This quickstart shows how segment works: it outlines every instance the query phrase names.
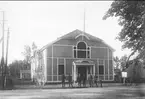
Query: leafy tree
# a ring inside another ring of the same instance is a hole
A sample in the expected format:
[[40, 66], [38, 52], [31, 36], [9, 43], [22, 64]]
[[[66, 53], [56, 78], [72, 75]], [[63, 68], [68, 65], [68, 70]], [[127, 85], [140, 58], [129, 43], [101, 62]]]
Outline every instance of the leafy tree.
[[1, 58], [0, 63], [0, 76], [2, 73], [2, 63], [3, 65], [2, 61], [3, 61]]
[[126, 67], [130, 65], [128, 65], [126, 66], [127, 59], [127, 55], [125, 55], [121, 57], [120, 60], [121, 67], [124, 71], [124, 69], [129, 67]]
[[23, 68], [20, 68], [24, 70], [24, 69], [26, 70], [30, 69], [31, 65], [31, 47], [29, 45], [25, 45], [24, 48], [24, 52], [21, 53], [24, 55], [23, 66]]
[[115, 56], [117, 57], [114, 57], [113, 59], [115, 63], [115, 68], [118, 69], [120, 68], [120, 61], [119, 57]]
[[15, 61], [10, 64], [9, 63], [9, 67], [10, 75], [17, 78], [21, 77], [20, 76], [20, 71], [22, 67], [23, 69], [24, 63], [22, 60], [15, 60]]
[[10, 63], [8, 67], [10, 72], [10, 75], [14, 77], [19, 78], [20, 74], [20, 70], [30, 70], [30, 64], [29, 64], [24, 60], [17, 60], [13, 61], [11, 64]]
[[32, 56], [36, 56], [35, 55], [38, 50], [36, 45], [33, 41], [32, 46]]
[[24, 55], [24, 60], [28, 63], [30, 64], [31, 62], [31, 47], [29, 45], [25, 45], [24, 48], [24, 52], [21, 53]]
[[139, 59], [135, 59], [134, 58], [133, 63], [132, 67], [133, 65], [132, 72], [132, 82], [136, 83], [137, 84], [139, 82], [141, 82], [142, 75], [143, 71], [142, 73], [143, 66], [141, 65], [143, 65], [141, 61]]
[[36, 44], [35, 43], [34, 41], [32, 44], [32, 50], [36, 50], [37, 48]]
[[[138, 52], [139, 54], [143, 52], [145, 48], [145, 1], [136, 1], [120, 0], [116, 0], [112, 2], [111, 6], [107, 12], [104, 16], [103, 18], [104, 20], [110, 17], [117, 17], [119, 18], [118, 22], [121, 27], [122, 25], [122, 29], [119, 34], [117, 38], [122, 42], [125, 44], [121, 47], [124, 48], [128, 48], [132, 50], [132, 52], [129, 56], [127, 60], [128, 61], [131, 56], [135, 54], [134, 53]], [[141, 56], [143, 56], [142, 54]]]
[[32, 46], [31, 48], [29, 45], [25, 45], [24, 48], [24, 52], [21, 53], [24, 55], [24, 61], [23, 59], [24, 64], [23, 69], [30, 69], [31, 61], [31, 55], [32, 57], [31, 53], [33, 52], [33, 53], [37, 51], [37, 47], [35, 43], [33, 41]]

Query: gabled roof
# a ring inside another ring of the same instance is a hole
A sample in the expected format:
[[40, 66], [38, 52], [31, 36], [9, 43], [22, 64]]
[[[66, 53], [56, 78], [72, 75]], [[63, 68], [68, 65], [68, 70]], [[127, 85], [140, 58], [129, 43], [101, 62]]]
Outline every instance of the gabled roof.
[[113, 51], [115, 51], [115, 49], [114, 49], [106, 43], [101, 39], [91, 35], [87, 33], [77, 29], [73, 31], [68, 33], [65, 35], [60, 37], [56, 40], [46, 45], [39, 50], [42, 51], [49, 46], [58, 41], [62, 39], [76, 39], [78, 37], [83, 35], [84, 36], [89, 40], [94, 41], [98, 41], [103, 43], [107, 46]]

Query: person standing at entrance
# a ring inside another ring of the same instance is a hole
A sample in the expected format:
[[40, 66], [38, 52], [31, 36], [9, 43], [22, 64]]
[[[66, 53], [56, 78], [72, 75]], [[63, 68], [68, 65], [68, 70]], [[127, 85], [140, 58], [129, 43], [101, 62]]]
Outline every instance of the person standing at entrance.
[[96, 85], [97, 88], [98, 86], [98, 78], [96, 73], [94, 77], [94, 82]]
[[78, 86], [81, 87], [81, 78], [79, 73], [77, 78]]
[[70, 74], [69, 72], [68, 80], [69, 84], [69, 88], [70, 86], [73, 87], [72, 82], [73, 84], [72, 80], [72, 76]]
[[86, 77], [87, 76], [83, 75], [83, 86], [86, 87]]
[[102, 88], [102, 79], [100, 79], [100, 85]]
[[65, 80], [66, 78], [64, 74], [62, 74], [62, 87], [65, 87]]
[[92, 86], [93, 82], [93, 78], [91, 73], [89, 76], [89, 80], [88, 78], [90, 87], [94, 87]]

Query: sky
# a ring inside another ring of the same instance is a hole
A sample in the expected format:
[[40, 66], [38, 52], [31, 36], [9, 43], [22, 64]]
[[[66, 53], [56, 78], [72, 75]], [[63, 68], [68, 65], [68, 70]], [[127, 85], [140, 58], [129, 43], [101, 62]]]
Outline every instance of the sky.
[[[15, 60], [21, 60], [24, 58], [22, 54], [24, 50], [24, 46], [27, 45], [32, 46], [32, 42], [36, 42], [34, 43], [40, 48], [62, 36], [74, 30], [78, 29], [83, 31], [84, 30], [83, 25], [84, 27], [84, 9], [85, 7], [86, 17], [85, 21], [86, 23], [85, 28], [85, 32], [86, 32], [103, 40], [113, 48], [115, 49], [114, 56], [116, 56], [120, 57], [124, 55], [127, 55], [131, 52], [127, 49], [123, 50], [122, 49], [121, 47], [123, 43], [118, 40], [115, 39], [120, 31], [122, 27], [119, 26], [117, 18], [109, 18], [106, 20], [102, 20], [102, 18], [110, 7], [112, 1], [4, 1], [0, 1], [0, 11], [5, 11], [5, 19], [8, 21], [5, 21], [5, 30], [10, 29], [9, 49], [8, 56], [8, 62], [9, 64]], [[0, 25], [0, 39], [2, 36], [2, 28]], [[0, 20], [2, 20], [2, 12], [0, 12]], [[5, 31], [5, 41], [7, 36], [7, 31]], [[1, 55], [1, 48], [0, 49], [0, 57]], [[2, 21], [0, 21], [0, 24], [2, 24]], [[2, 48], [2, 44], [1, 43], [0, 46]]]

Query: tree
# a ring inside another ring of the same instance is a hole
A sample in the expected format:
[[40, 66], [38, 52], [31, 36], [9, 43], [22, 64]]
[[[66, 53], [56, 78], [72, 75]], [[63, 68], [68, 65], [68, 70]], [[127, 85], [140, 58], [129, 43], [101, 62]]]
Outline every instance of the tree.
[[25, 45], [24, 48], [24, 52], [21, 53], [24, 55], [24, 60], [28, 63], [30, 64], [31, 62], [31, 47], [29, 45]]
[[20, 71], [23, 67], [24, 63], [22, 60], [16, 60], [10, 64], [9, 65], [10, 75], [16, 78], [19, 78], [20, 76]]
[[33, 41], [32, 46], [32, 56], [36, 56], [35, 55], [38, 50], [36, 45]]
[[107, 12], [104, 16], [103, 19], [105, 20], [110, 17], [114, 17], [114, 16], [119, 18], [118, 23], [123, 27], [119, 34], [117, 38], [122, 42], [124, 43], [122, 47], [124, 50], [124, 48], [128, 48], [131, 49], [132, 53], [129, 56], [127, 60], [128, 61], [131, 56], [135, 54], [134, 53], [138, 52], [139, 54], [143, 52], [145, 48], [145, 1], [135, 1], [119, 0], [115, 0], [111, 5], [111, 6]]
[[142, 65], [144, 64], [138, 59], [133, 59], [133, 63], [132, 67], [133, 65], [132, 70], [132, 82], [133, 82], [137, 84], [139, 82], [141, 82], [143, 73], [142, 71], [143, 67]]
[[118, 69], [120, 68], [120, 61], [119, 57], [115, 56], [117, 57], [114, 57], [113, 59], [115, 63], [115, 68]]
[[115, 65], [114, 71], [115, 75], [114, 76], [114, 81], [116, 82], [120, 82], [121, 74], [120, 61], [119, 56], [118, 58], [117, 56], [113, 58], [115, 64], [114, 67]]
[[120, 62], [122, 70], [124, 70], [126, 67], [127, 69], [129, 65], [126, 65], [127, 59], [127, 55], [125, 55], [120, 58]]
[[36, 44], [35, 43], [34, 41], [32, 44], [32, 50], [36, 50], [37, 48]]

